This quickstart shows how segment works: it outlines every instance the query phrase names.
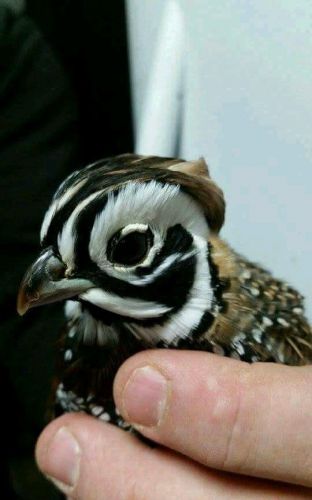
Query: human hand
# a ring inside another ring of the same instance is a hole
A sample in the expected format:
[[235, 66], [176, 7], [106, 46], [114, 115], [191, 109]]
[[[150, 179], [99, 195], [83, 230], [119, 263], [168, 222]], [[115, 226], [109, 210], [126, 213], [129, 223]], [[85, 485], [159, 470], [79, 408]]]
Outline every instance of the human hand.
[[[296, 368], [272, 364], [256, 363], [252, 365], [206, 353], [168, 350], [155, 350], [140, 353], [126, 361], [117, 374], [114, 388], [116, 404], [123, 416], [135, 425], [141, 433], [163, 446], [152, 448], [141, 442], [136, 437], [113, 426], [81, 414], [67, 414], [52, 422], [43, 432], [37, 444], [37, 461], [43, 473], [60, 481], [56, 484], [70, 497], [84, 500], [163, 499], [271, 499], [300, 499], [312, 497], [312, 393], [312, 367]], [[271, 480], [293, 483], [285, 485]], [[149, 379], [154, 373], [154, 381]]]

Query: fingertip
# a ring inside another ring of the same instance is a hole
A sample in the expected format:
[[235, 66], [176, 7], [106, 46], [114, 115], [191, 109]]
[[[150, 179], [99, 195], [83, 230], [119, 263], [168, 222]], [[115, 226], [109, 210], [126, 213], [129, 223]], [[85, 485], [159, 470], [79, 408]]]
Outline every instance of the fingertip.
[[[311, 486], [311, 460], [306, 458], [306, 450], [311, 447], [310, 436], [312, 400], [309, 389], [312, 378], [311, 367], [292, 367], [269, 363], [250, 364], [204, 352], [168, 350], [142, 351], [123, 365], [117, 375], [115, 385], [115, 401], [124, 418], [131, 417], [131, 411], [125, 407], [123, 394], [134, 374], [144, 367], [150, 366], [162, 373], [170, 383], [170, 397], [155, 408], [165, 409], [165, 417], [156, 425], [151, 426], [137, 418], [130, 420], [144, 436], [162, 445], [180, 452], [209, 467]], [[149, 383], [145, 370], [145, 378], [129, 393], [133, 401], [132, 408], [146, 416], [157, 416], [151, 405], [152, 401], [151, 394], [156, 397], [156, 390], [152, 393], [146, 388]], [[294, 459], [291, 465], [287, 457], [290, 453]]]
[[35, 450], [35, 457], [39, 470], [61, 490], [66, 495], [70, 494], [77, 484], [79, 477], [81, 451], [81, 447], [79, 441], [72, 430], [75, 425], [75, 421], [80, 420], [79, 415], [67, 414], [51, 422], [42, 432], [37, 442]]
[[38, 466], [41, 471], [45, 468], [45, 464], [47, 456], [47, 452], [49, 447], [49, 443], [59, 428], [62, 427], [64, 416], [56, 419], [51, 422], [44, 428], [36, 442], [35, 451], [35, 458]]
[[148, 365], [157, 365], [158, 357], [161, 349], [156, 350], [152, 350], [144, 351], [137, 353], [131, 357], [126, 360], [121, 366], [118, 371], [115, 377], [113, 385], [113, 396], [116, 406], [120, 412], [124, 410], [122, 398], [124, 390], [129, 380], [135, 371]]
[[239, 361], [215, 355], [207, 352], [167, 349], [154, 349], [140, 352], [125, 361], [121, 366], [116, 374], [113, 386], [113, 398], [118, 409], [127, 420], [128, 414], [124, 404], [124, 398], [125, 388], [129, 385], [129, 381], [134, 378], [134, 373], [139, 373], [140, 369], [146, 369], [151, 368], [155, 370], [165, 377], [169, 381], [175, 381], [179, 386], [184, 379], [183, 373], [191, 373], [194, 384], [201, 379], [203, 370], [206, 372], [210, 369], [212, 373], [216, 370], [222, 372], [232, 373], [236, 370], [241, 370], [243, 365], [250, 366]]

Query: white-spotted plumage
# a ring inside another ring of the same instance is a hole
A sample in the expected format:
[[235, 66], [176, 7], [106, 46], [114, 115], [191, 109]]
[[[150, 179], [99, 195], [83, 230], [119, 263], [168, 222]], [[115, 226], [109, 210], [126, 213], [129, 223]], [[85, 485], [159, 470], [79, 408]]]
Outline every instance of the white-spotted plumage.
[[81, 303], [71, 300], [67, 300], [65, 303], [65, 315], [68, 320], [78, 319], [82, 312], [82, 310]]

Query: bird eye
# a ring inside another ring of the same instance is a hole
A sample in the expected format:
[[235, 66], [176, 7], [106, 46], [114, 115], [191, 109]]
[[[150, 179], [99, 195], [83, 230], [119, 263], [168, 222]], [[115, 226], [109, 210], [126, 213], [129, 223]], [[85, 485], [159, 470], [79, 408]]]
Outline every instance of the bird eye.
[[127, 266], [133, 266], [138, 264], [143, 261], [152, 245], [153, 237], [152, 233], [149, 228], [146, 232], [134, 231], [123, 236], [121, 230], [110, 239], [107, 252], [108, 258], [112, 263]]

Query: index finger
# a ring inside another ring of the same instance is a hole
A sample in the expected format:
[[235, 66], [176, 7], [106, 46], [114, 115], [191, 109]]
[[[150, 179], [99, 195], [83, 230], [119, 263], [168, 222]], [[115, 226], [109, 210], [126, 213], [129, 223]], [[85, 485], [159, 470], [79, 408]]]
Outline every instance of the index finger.
[[312, 486], [312, 367], [296, 368], [273, 364], [257, 363], [252, 365], [202, 352], [156, 350], [142, 352], [126, 361], [119, 371], [115, 381], [115, 400], [120, 413], [147, 437], [179, 452], [207, 466], [238, 473]]

